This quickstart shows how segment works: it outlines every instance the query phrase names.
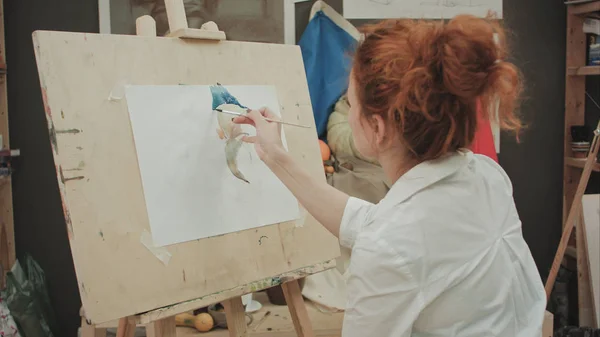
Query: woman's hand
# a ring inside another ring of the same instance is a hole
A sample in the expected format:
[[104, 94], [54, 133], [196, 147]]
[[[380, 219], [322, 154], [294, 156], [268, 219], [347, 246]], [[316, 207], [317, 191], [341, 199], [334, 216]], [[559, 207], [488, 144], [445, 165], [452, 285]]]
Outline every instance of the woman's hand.
[[281, 154], [286, 152], [283, 146], [281, 135], [281, 124], [264, 120], [267, 118], [274, 120], [279, 120], [279, 118], [266, 108], [262, 108], [257, 111], [253, 110], [249, 111], [246, 116], [241, 116], [233, 118], [233, 122], [237, 124], [248, 124], [253, 125], [256, 129], [256, 136], [247, 136], [243, 138], [244, 142], [253, 143], [260, 159], [265, 162], [271, 161]]
[[338, 237], [340, 225], [347, 201], [349, 196], [326, 183], [325, 179], [310, 174], [290, 156], [283, 146], [281, 135], [281, 123], [271, 122], [264, 119], [280, 120], [271, 112], [264, 107], [257, 111], [250, 111], [244, 116], [234, 117], [233, 122], [237, 124], [246, 124], [253, 125], [256, 129], [256, 136], [244, 137], [246, 142], [254, 143], [257, 153], [260, 158], [293, 194], [304, 207], [311, 214], [324, 226]]

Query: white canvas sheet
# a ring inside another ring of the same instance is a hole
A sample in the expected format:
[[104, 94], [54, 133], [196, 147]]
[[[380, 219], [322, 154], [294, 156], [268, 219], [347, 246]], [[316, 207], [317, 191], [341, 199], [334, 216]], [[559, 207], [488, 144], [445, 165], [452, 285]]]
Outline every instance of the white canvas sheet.
[[[126, 86], [126, 97], [135, 143], [153, 241], [158, 247], [294, 220], [299, 217], [298, 201], [258, 157], [252, 144], [244, 144], [238, 153], [238, 167], [250, 183], [246, 183], [233, 175], [227, 165], [225, 155], [225, 140], [218, 138], [217, 112], [212, 111], [212, 98], [209, 86], [172, 85], [168, 86]], [[275, 88], [270, 86], [224, 86], [242, 105], [255, 109], [265, 106], [280, 116], [280, 110]], [[251, 135], [255, 134], [254, 127], [244, 126], [244, 130]]]
[[486, 16], [489, 10], [495, 12], [498, 18], [502, 18], [502, 0], [344, 0], [343, 5], [343, 11], [344, 17], [351, 19], [377, 19], [402, 18], [449, 19], [459, 14], [470, 14], [482, 17]]

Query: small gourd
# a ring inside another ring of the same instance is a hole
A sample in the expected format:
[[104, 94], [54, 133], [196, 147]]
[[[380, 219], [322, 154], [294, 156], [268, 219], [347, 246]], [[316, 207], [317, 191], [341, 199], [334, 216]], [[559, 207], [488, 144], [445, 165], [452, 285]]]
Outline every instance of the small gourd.
[[175, 316], [176, 326], [183, 326], [192, 327], [201, 332], [207, 332], [211, 330], [214, 326], [214, 320], [210, 314], [206, 313], [201, 313], [197, 315], [193, 315], [189, 313], [184, 313]]

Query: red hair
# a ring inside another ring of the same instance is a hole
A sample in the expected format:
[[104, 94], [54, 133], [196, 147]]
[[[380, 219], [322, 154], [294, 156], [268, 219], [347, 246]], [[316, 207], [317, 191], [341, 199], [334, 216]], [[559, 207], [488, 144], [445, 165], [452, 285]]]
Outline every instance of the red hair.
[[[504, 60], [507, 55], [504, 30], [490, 17], [483, 19], [468, 15], [459, 15], [446, 24], [440, 22], [405, 20], [386, 20], [376, 24], [363, 27], [364, 38], [357, 48], [353, 61], [352, 74], [356, 84], [356, 92], [364, 118], [379, 114], [399, 138], [411, 155], [420, 160], [428, 160], [438, 158], [446, 153], [469, 147], [473, 141], [478, 125], [478, 118], [496, 119], [494, 111], [498, 109], [498, 121], [501, 128], [518, 132], [523, 126], [515, 113], [522, 88], [521, 76], [515, 65]], [[485, 114], [477, 114], [477, 104]]]

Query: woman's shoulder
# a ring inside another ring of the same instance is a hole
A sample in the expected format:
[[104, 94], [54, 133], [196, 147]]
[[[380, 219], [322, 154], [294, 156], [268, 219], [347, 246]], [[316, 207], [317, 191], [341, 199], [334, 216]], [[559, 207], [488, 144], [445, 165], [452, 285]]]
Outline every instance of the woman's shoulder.
[[373, 212], [370, 222], [363, 227], [363, 231], [371, 237], [376, 237], [396, 247], [400, 245], [408, 245], [414, 248], [429, 242], [438, 233], [453, 231], [471, 224], [474, 218], [486, 218], [488, 213], [484, 210], [503, 208], [503, 205], [512, 205], [512, 185], [506, 172], [493, 160], [486, 156], [469, 153], [463, 165], [457, 165], [457, 169], [443, 178], [428, 184], [420, 181], [428, 178], [415, 175], [415, 183], [406, 183], [394, 187], [378, 205], [377, 210]]
[[362, 229], [365, 235], [378, 238], [395, 246], [407, 240], [416, 245], [423, 243], [423, 238], [430, 236], [432, 231], [441, 228], [456, 228], [457, 224], [470, 223], [468, 214], [472, 217], [495, 205], [499, 206], [512, 203], [512, 185], [508, 176], [501, 166], [487, 156], [469, 153], [455, 164], [452, 170], [448, 169], [445, 175], [440, 174], [433, 165], [412, 173], [410, 177], [403, 178], [397, 182], [373, 211], [369, 220]]
[[498, 181], [498, 182], [503, 184], [512, 194], [512, 183], [508, 175], [501, 165], [491, 158], [485, 155], [481, 154], [472, 154], [470, 169], [484, 176], [488, 180]]
[[401, 203], [388, 207], [378, 207], [377, 211], [373, 215], [370, 222], [365, 225], [357, 238], [358, 245], [376, 245], [394, 251], [396, 255], [414, 259], [419, 257], [424, 245], [423, 236], [423, 229], [420, 225], [427, 221], [427, 212], [416, 209], [405, 203]]

